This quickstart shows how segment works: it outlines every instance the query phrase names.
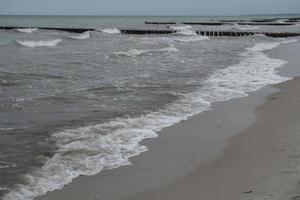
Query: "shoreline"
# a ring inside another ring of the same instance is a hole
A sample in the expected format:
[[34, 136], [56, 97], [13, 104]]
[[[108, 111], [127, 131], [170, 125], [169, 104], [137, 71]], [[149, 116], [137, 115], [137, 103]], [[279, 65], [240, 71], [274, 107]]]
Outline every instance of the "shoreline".
[[257, 122], [253, 125], [231, 138], [229, 144], [220, 156], [209, 162], [205, 163], [185, 177], [171, 184], [161, 188], [128, 198], [132, 200], [139, 199], [147, 200], [154, 199], [162, 199], [166, 200], [171, 199], [218, 199], [222, 200], [259, 199], [270, 200], [288, 199], [295, 200], [300, 198], [299, 192], [300, 186], [299, 182], [300, 178], [300, 149], [299, 145], [300, 139], [299, 133], [300, 129], [299, 121], [300, 117], [300, 108], [296, 108], [300, 99], [300, 95], [296, 93], [300, 82], [300, 78], [296, 78], [292, 80], [275, 86], [281, 91], [268, 96], [268, 101], [264, 103], [256, 109], [257, 118]]
[[[284, 91], [289, 89], [292, 82], [295, 81], [300, 82], [298, 78], [284, 83], [279, 84], [279, 88], [273, 86], [269, 86], [253, 93], [246, 97], [235, 99], [228, 101], [214, 103], [211, 109], [173, 126], [165, 129], [160, 133], [159, 138], [146, 140], [141, 143], [150, 149], [141, 155], [130, 159], [133, 165], [125, 166], [112, 170], [106, 170], [97, 175], [89, 177], [81, 177], [76, 179], [70, 184], [59, 190], [50, 193], [37, 199], [99, 199], [103, 200], [126, 199], [183, 199], [181, 198], [197, 199], [202, 198], [196, 194], [201, 190], [192, 186], [202, 184], [187, 184], [194, 180], [197, 181], [204, 179], [199, 175], [199, 171], [207, 166], [208, 172], [204, 174], [211, 174], [217, 176], [211, 171], [218, 166], [222, 169], [227, 160], [224, 157], [233, 144], [241, 144], [242, 141], [232, 142], [241, 135], [245, 135], [246, 139], [253, 137], [251, 134], [244, 134], [255, 125], [256, 115], [261, 116], [260, 111], [266, 105], [270, 105], [275, 101], [276, 95], [288, 96]], [[285, 74], [295, 74], [297, 71], [295, 64], [299, 63], [296, 58], [282, 58], [289, 61], [288, 65], [281, 71]], [[288, 50], [283, 45], [269, 52], [271, 57], [277, 57]], [[211, 187], [205, 187], [209, 194], [215, 194], [217, 189], [222, 198], [226, 191], [211, 184]], [[247, 189], [238, 194], [252, 194], [254, 189]], [[286, 44], [286, 46], [299, 46], [299, 41], [295, 44]], [[211, 197], [207, 196], [202, 199], [218, 199], [218, 197]], [[219, 179], [215, 179], [215, 183], [222, 183]], [[207, 179], [212, 180], [213, 178], [206, 175]], [[221, 164], [214, 164], [221, 160]], [[232, 167], [232, 170], [241, 168]], [[238, 161], [244, 161], [240, 157]], [[239, 196], [239, 198], [244, 198], [244, 196]]]
[[[232, 200], [249, 199], [279, 200], [284, 199], [296, 200], [300, 198], [299, 192], [300, 188], [300, 149], [299, 145], [300, 139], [300, 127], [299, 123], [300, 115], [300, 108], [297, 108], [300, 99], [300, 95], [297, 93], [300, 82], [300, 76], [288, 81], [271, 87], [279, 89], [279, 91], [267, 96], [266, 102], [257, 107], [255, 111], [257, 118], [256, 122], [251, 126], [238, 134], [229, 139], [229, 143], [217, 158], [203, 164], [197, 169], [185, 177], [165, 187], [127, 198], [132, 200], [139, 199], [147, 200], [154, 199], [196, 199]], [[299, 69], [292, 65], [299, 62], [289, 62], [290, 67], [282, 71], [283, 74], [299, 74]], [[281, 51], [277, 49], [270, 54], [275, 55]], [[299, 59], [292, 61], [299, 61]]]

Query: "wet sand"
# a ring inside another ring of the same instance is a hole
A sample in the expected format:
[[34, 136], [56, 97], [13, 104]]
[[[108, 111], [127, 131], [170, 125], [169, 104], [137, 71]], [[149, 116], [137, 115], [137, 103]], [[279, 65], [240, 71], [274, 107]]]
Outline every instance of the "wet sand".
[[[300, 190], [300, 132], [300, 94], [299, 90], [300, 78], [296, 79], [252, 93], [247, 97], [216, 103], [212, 106], [212, 110], [202, 113], [167, 129], [163, 130], [158, 138], [147, 140], [143, 142], [150, 150], [132, 159], [132, 165], [122, 167], [112, 170], [106, 170], [95, 176], [78, 178], [61, 190], [52, 192], [38, 199], [65, 200], [74, 199], [121, 200], [146, 200], [150, 199], [173, 200], [189, 199], [206, 200], [275, 199], [297, 199], [297, 195]], [[291, 43], [269, 52], [271, 57], [281, 58], [290, 62], [282, 73], [292, 76], [299, 76], [300, 60], [298, 53], [300, 49], [299, 43]]]
[[296, 195], [300, 192], [300, 129], [300, 98], [299, 91], [300, 79], [298, 78], [277, 87], [283, 91], [269, 96], [269, 101], [258, 108], [256, 112], [258, 116], [257, 121], [255, 124], [231, 139], [229, 145], [221, 156], [216, 159], [201, 166], [187, 176], [165, 187], [128, 198], [132, 200], [137, 199], [149, 200], [152, 199], [191, 199], [235, 200], [248, 199], [273, 199], [300, 199], [300, 196]]

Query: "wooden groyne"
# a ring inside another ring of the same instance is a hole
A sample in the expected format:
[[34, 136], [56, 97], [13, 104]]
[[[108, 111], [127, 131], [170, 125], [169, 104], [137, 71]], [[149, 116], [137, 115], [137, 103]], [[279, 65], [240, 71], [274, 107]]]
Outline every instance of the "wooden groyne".
[[264, 18], [258, 19], [260, 18], [254, 19], [256, 18], [252, 19], [227, 19], [213, 20], [210, 21], [226, 22], [229, 23], [246, 22], [265, 23], [276, 23], [276, 21], [281, 20], [283, 20], [285, 22], [296, 22], [300, 21], [300, 18], [296, 17], [291, 17], [287, 18]]
[[287, 22], [300, 22], [300, 18], [290, 18], [285, 21]]
[[[296, 25], [290, 21], [281, 23], [269, 22], [243, 22], [239, 21], [235, 22], [236, 21], [231, 21], [231, 23], [229, 22], [179, 22], [178, 24], [193, 25], [213, 26], [231, 25], [234, 23], [240, 25], [258, 26], [287, 26]], [[176, 22], [145, 22], [145, 24], [162, 25], [168, 25], [177, 24]]]
[[228, 24], [229, 23], [217, 22], [181, 22], [182, 24], [189, 25], [200, 25], [215, 26], [219, 26]]
[[217, 26], [229, 24], [230, 23], [220, 22], [147, 22], [146, 20], [145, 24], [160, 25], [173, 25], [178, 24], [193, 25], [204, 25]]
[[218, 20], [216, 21], [223, 22], [229, 22], [233, 23], [242, 22], [276, 22], [274, 21], [278, 20], [282, 18], [274, 18], [270, 19], [224, 19]]
[[[196, 34], [206, 36], [224, 36], [235, 37], [248, 36], [260, 34], [263, 34], [270, 37], [293, 37], [300, 36], [300, 33], [286, 32], [246, 32], [226, 31], [196, 31]], [[171, 34], [180, 33], [178, 30], [166, 29], [121, 29], [120, 32], [124, 34]], [[88, 28], [64, 28], [42, 27], [4, 27], [3, 25], [2, 29], [5, 30], [21, 29], [36, 28], [46, 30], [54, 30], [70, 32], [75, 33], [82, 33], [88, 31], [96, 31], [96, 29]]]
[[300, 36], [300, 33], [296, 33], [284, 32], [283, 33], [279, 32], [238, 32], [220, 31], [197, 31], [195, 32], [199, 35], [206, 36], [224, 36], [235, 37], [250, 36], [262, 34], [271, 37], [279, 38], [282, 37], [295, 37]]
[[144, 30], [128, 29], [121, 29], [121, 31], [120, 29], [121, 33], [126, 34], [172, 34], [178, 32], [175, 30]]
[[264, 23], [260, 22], [239, 22], [236, 24], [240, 25], [244, 25], [259, 26], [290, 26], [295, 24], [293, 23], [284, 23], [286, 22], [282, 23], [266, 23], [262, 22]]
[[[240, 25], [244, 25], [259, 26], [287, 26], [296, 25], [290, 21], [281, 23], [271, 22], [259, 22], [261, 21], [253, 22], [237, 21], [225, 22], [219, 21], [221, 22], [177, 22], [179, 23], [177, 24], [193, 25], [198, 25], [213, 26], [232, 25], [233, 25], [233, 23]], [[145, 22], [145, 24], [160, 25], [172, 25], [176, 24], [178, 23], [174, 22]]]
[[87, 28], [62, 28], [46, 27], [11, 27], [3, 26], [1, 27], [0, 28], [3, 30], [8, 30], [19, 29], [23, 29], [36, 28], [44, 30], [54, 30], [70, 32], [75, 33], [82, 33], [88, 31], [94, 31], [97, 29]]
[[175, 22], [150, 22], [146, 21], [143, 23], [147, 24], [160, 25], [173, 25], [177, 23]]
[[[300, 33], [284, 32], [285, 33], [279, 32], [243, 32], [225, 31], [197, 31], [195, 32], [199, 35], [206, 36], [216, 36], [220, 37], [224, 36], [231, 37], [235, 37], [250, 36], [254, 35], [261, 34], [271, 37], [293, 37], [300, 36]], [[126, 34], [171, 34], [180, 33], [176, 30], [152, 30], [132, 29], [120, 29], [121, 33]]]

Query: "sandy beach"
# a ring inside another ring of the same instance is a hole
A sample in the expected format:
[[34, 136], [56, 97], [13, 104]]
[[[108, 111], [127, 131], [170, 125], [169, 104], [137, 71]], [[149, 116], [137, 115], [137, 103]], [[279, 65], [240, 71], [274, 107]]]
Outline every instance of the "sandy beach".
[[[299, 105], [300, 99], [299, 90], [300, 78], [295, 78], [289, 81], [273, 86], [269, 86], [253, 93], [246, 97], [223, 102], [214, 103], [211, 110], [200, 114], [169, 128], [164, 129], [157, 138], [144, 141], [143, 144], [150, 150], [130, 160], [133, 164], [111, 170], [106, 170], [95, 176], [78, 178], [61, 190], [54, 191], [37, 199], [58, 200], [84, 199], [103, 200], [146, 200], [150, 199], [169, 200], [193, 199], [202, 200], [233, 200], [248, 199], [259, 200], [300, 199], [300, 182], [300, 149], [299, 145], [300, 139], [300, 109]], [[284, 45], [269, 52], [269, 56], [289, 61], [281, 73], [287, 76], [294, 77], [299, 76], [299, 67], [300, 59], [297, 53], [300, 49], [299, 42]]]

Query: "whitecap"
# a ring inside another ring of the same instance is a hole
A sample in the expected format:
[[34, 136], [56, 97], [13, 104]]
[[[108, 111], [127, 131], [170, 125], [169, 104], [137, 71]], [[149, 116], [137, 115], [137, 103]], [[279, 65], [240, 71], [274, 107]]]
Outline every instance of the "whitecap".
[[72, 39], [81, 40], [87, 39], [90, 38], [90, 33], [91, 32], [87, 31], [76, 35], [68, 36], [67, 37]]
[[59, 43], [63, 41], [60, 39], [53, 39], [55, 40], [51, 40], [37, 41], [20, 41], [16, 40], [14, 41], [21, 45], [25, 47], [35, 48], [36, 47], [53, 47], [57, 45]]
[[240, 62], [227, 68], [218, 70], [207, 79], [199, 90], [186, 95], [177, 101], [170, 104], [165, 108], [139, 117], [131, 118], [118, 118], [106, 123], [75, 129], [69, 129], [51, 135], [56, 141], [58, 150], [53, 157], [49, 159], [41, 169], [35, 173], [26, 175], [29, 183], [21, 185], [4, 196], [4, 200], [31, 200], [36, 197], [45, 194], [49, 191], [60, 189], [77, 177], [81, 175], [93, 175], [98, 173], [104, 169], [112, 169], [121, 166], [131, 164], [129, 158], [137, 155], [148, 150], [139, 143], [144, 139], [157, 137], [157, 133], [164, 128], [171, 126], [194, 115], [209, 109], [212, 102], [228, 100], [234, 98], [247, 96], [249, 92], [253, 92], [269, 84], [274, 84], [289, 80], [289, 78], [278, 75], [277, 70], [282, 67], [286, 62], [282, 60], [270, 58], [263, 51], [276, 47], [278, 42], [274, 42], [277, 44], [264, 43], [260, 43], [251, 48], [246, 49], [240, 54], [244, 59]]
[[113, 53], [116, 55], [122, 55], [130, 57], [135, 57], [139, 55], [145, 54], [146, 53], [150, 51], [148, 50], [143, 50], [131, 49], [127, 51], [120, 51]]
[[20, 28], [16, 29], [18, 32], [27, 33], [32, 33], [37, 31], [39, 29], [37, 28]]
[[192, 26], [188, 25], [183, 25], [181, 26], [170, 26], [170, 28], [177, 31], [175, 34], [185, 35], [190, 36], [196, 36], [197, 34], [195, 30], [193, 30]]
[[0, 161], [0, 169], [7, 168], [9, 168], [16, 167], [16, 163], [8, 162]]
[[173, 41], [182, 42], [193, 42], [207, 40], [211, 39], [207, 36], [191, 36], [187, 37], [177, 37], [173, 38]]
[[176, 34], [184, 35], [191, 36], [196, 36], [197, 35], [196, 31], [188, 29], [184, 30], [180, 30], [175, 33]]
[[248, 50], [253, 51], [264, 51], [268, 50], [273, 49], [281, 45], [282, 44], [284, 44], [296, 42], [299, 40], [295, 39], [287, 39], [289, 40], [283, 39], [277, 39], [280, 41], [276, 42], [269, 42], [259, 43], [254, 46], [250, 48], [248, 48]]
[[105, 29], [101, 29], [100, 31], [104, 33], [113, 34], [118, 34], [122, 32], [118, 29], [116, 28], [107, 28]]
[[169, 28], [176, 30], [182, 30], [193, 29], [192, 26], [188, 25], [182, 25], [178, 26], [170, 26]]
[[161, 48], [153, 49], [139, 49], [141, 50], [135, 49], [131, 49], [127, 51], [119, 51], [114, 53], [114, 55], [121, 55], [129, 57], [137, 57], [137, 56], [149, 54], [154, 53], [175, 53], [179, 51], [175, 46], [171, 44], [170, 46]]
[[248, 25], [240, 25], [236, 23], [237, 24], [234, 24], [233, 28], [239, 30], [243, 31], [252, 30], [256, 30], [260, 28], [258, 26]]
[[16, 130], [18, 128], [0, 128], [0, 131], [7, 131]]

